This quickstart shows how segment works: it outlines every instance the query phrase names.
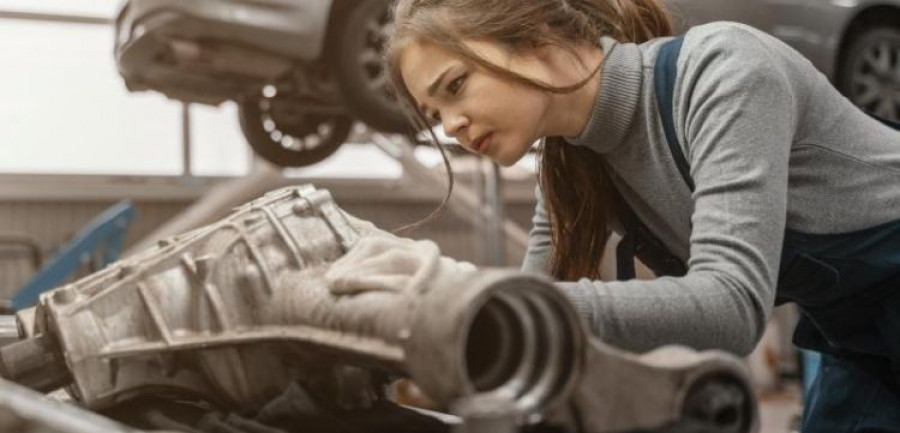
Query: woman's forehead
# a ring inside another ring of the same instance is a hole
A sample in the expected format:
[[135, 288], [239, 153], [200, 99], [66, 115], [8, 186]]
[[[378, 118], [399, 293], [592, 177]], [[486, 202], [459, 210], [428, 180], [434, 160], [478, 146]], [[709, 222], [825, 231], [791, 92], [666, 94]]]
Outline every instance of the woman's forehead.
[[413, 42], [406, 45], [400, 52], [400, 66], [404, 74], [418, 75], [426, 72], [440, 65], [456, 62], [461, 62], [462, 59], [460, 55], [439, 44], [428, 42]]
[[407, 45], [400, 51], [400, 67], [404, 82], [409, 90], [417, 99], [426, 94], [428, 86], [443, 72], [452, 66], [464, 63], [462, 57], [456, 53], [438, 44], [426, 42], [415, 42]]
[[[474, 63], [469, 59], [447, 47], [437, 43], [425, 41], [418, 41], [407, 44], [400, 52], [400, 60], [399, 64], [404, 81], [410, 86], [412, 80], [426, 75], [426, 79], [435, 77], [447, 68], [456, 65], [470, 65]], [[500, 44], [492, 41], [466, 40], [461, 43], [477, 57], [490, 63], [500, 66], [508, 66], [511, 58], [512, 54]]]

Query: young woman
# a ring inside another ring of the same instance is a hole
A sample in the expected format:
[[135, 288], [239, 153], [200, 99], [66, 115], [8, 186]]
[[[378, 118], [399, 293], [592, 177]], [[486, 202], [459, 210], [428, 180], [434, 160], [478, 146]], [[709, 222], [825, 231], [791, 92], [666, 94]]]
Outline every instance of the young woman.
[[[717, 23], [694, 27], [680, 40], [669, 114], [655, 87], [657, 56], [670, 39], [671, 24], [657, 0], [399, 0], [395, 8], [395, 26], [388, 45], [387, 59], [398, 94], [411, 108], [419, 127], [437, 121], [466, 148], [508, 166], [521, 158], [536, 140], [541, 140], [538, 203], [524, 268], [553, 275], [601, 340], [639, 352], [666, 344], [682, 344], [698, 349], [720, 348], [744, 355], [754, 348], [776, 303], [796, 301], [804, 315], [794, 337], [799, 346], [824, 353], [823, 364], [805, 408], [803, 431], [900, 431], [900, 133], [857, 109], [798, 53], [769, 35], [739, 24]], [[629, 225], [624, 216], [629, 208], [655, 240], [683, 263], [685, 271], [651, 280], [599, 281], [599, 264], [609, 230]], [[667, 117], [672, 123], [667, 140]]]

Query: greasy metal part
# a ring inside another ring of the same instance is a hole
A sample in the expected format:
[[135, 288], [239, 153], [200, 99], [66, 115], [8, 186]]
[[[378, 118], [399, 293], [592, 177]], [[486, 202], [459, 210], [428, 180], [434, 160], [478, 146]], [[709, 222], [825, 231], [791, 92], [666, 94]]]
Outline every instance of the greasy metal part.
[[413, 332], [407, 345], [410, 362], [408, 371], [427, 395], [445, 405], [464, 396], [482, 393], [513, 399], [518, 414], [529, 414], [563, 402], [561, 397], [571, 392], [582, 369], [579, 357], [586, 343], [585, 334], [570, 304], [547, 283], [540, 279], [511, 273], [488, 273], [480, 281], [492, 290], [474, 290], [461, 286], [451, 290], [429, 293], [415, 313]]
[[35, 336], [35, 317], [36, 307], [30, 307], [19, 310], [15, 314], [15, 318], [20, 339], [30, 338]]
[[753, 414], [752, 399], [745, 384], [737, 382], [732, 377], [723, 377], [713, 374], [703, 378], [692, 386], [685, 398], [683, 405], [682, 414], [684, 418], [693, 422], [714, 426], [718, 432], [727, 433], [734, 433], [745, 431], [747, 425], [752, 424], [754, 420], [748, 417]]
[[[42, 297], [35, 317], [37, 337], [7, 348], [0, 356], [8, 377], [42, 390], [57, 385], [17, 361], [52, 343], [65, 355], [64, 364], [52, 356], [32, 367], [40, 371], [70, 371], [74, 396], [93, 408], [105, 407], [152, 388], [173, 390], [206, 397], [228, 407], [257, 407], [271, 399], [287, 383], [298, 377], [310, 381], [323, 377], [347, 377], [333, 372], [345, 364], [371, 366], [394, 372], [406, 372], [428, 389], [430, 397], [446, 405], [464, 395], [491, 390], [515, 394], [521, 411], [532, 411], [562, 398], [571, 389], [580, 368], [576, 356], [585, 338], [571, 306], [548, 280], [506, 271], [460, 272], [452, 260], [440, 257], [437, 247], [409, 288], [398, 292], [377, 292], [338, 296], [329, 291], [324, 276], [330, 265], [364, 236], [391, 236], [348, 216], [335, 205], [328, 192], [308, 187], [280, 189], [245, 205], [218, 223], [160, 242], [158, 246]], [[497, 351], [493, 343], [505, 340], [514, 336], [530, 355], [519, 358], [516, 345]], [[347, 381], [345, 385], [366, 395], [364, 381]], [[365, 405], [369, 397], [346, 405]], [[505, 324], [503, 329], [490, 329], [495, 322]], [[560, 338], [542, 332], [551, 328]]]
[[461, 418], [462, 422], [454, 426], [453, 433], [516, 433], [521, 423], [517, 418], [514, 403], [510, 398], [494, 395], [476, 395], [464, 398], [453, 405], [452, 412]]
[[[299, 381], [320, 399], [343, 409], [366, 408], [383, 397], [383, 372], [410, 376], [433, 401], [446, 408], [456, 404], [469, 431], [499, 431], [545, 419], [586, 433], [660, 428], [687, 419], [731, 433], [753, 431], [757, 413], [741, 365], [726, 354], [669, 348], [638, 357], [590, 340], [583, 322], [565, 296], [543, 277], [511, 271], [481, 270], [442, 256], [434, 243], [399, 239], [340, 211], [327, 191], [303, 186], [277, 190], [242, 206], [222, 221], [159, 242], [157, 246], [43, 296], [32, 317], [21, 315], [22, 329], [33, 329], [30, 338], [0, 349], [0, 374], [43, 391], [64, 384], [77, 400], [92, 408], [103, 408], [145, 393], [188, 394], [204, 398], [227, 408], [254, 409], [268, 402], [293, 381]], [[340, 269], [355, 254], [388, 239], [416, 262], [402, 283], [376, 287], [347, 287], [331, 284], [329, 270]]]
[[37, 337], [28, 339], [8, 345], [5, 350], [0, 351], [0, 376], [25, 385], [40, 391], [47, 392], [60, 388], [71, 380], [62, 355], [52, 336], [48, 335], [38, 335]]
[[70, 404], [54, 401], [38, 393], [5, 380], [0, 379], [0, 431], [5, 432], [38, 433], [137, 433], [138, 431], [124, 426], [101, 416], [87, 411]]
[[585, 373], [573, 397], [573, 406], [586, 430], [593, 432], [648, 430], [678, 423], [688, 424], [702, 430], [726, 433], [750, 432], [759, 430], [759, 415], [747, 374], [739, 360], [722, 352], [714, 351], [697, 352], [683, 347], [673, 346], [664, 347], [643, 355], [629, 354], [595, 340], [590, 350], [586, 352]]

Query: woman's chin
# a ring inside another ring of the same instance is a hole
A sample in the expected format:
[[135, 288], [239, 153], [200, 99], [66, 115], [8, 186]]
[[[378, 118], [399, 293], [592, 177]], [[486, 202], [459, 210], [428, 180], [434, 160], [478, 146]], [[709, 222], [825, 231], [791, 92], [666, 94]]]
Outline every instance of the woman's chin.
[[521, 146], [514, 149], [502, 149], [506, 152], [499, 152], [495, 155], [491, 155], [493, 161], [504, 167], [509, 167], [517, 163], [528, 153], [530, 146]]
[[524, 154], [519, 155], [519, 154], [514, 155], [506, 154], [501, 154], [494, 157], [490, 158], [499, 165], [503, 167], [510, 167], [514, 165], [521, 160]]
[[510, 167], [516, 163], [518, 161], [498, 160], [495, 159], [494, 162], [503, 167]]

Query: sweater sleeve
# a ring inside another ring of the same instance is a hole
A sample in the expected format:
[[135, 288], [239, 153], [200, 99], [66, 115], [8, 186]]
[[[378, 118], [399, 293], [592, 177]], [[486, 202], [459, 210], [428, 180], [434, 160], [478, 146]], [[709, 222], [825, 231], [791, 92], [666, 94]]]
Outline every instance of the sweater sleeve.
[[688, 274], [681, 278], [666, 277], [643, 281], [613, 282], [583, 281], [558, 284], [587, 319], [597, 336], [611, 344], [639, 352], [667, 344], [681, 344], [698, 349], [716, 348], [747, 355], [757, 344], [773, 307], [786, 216], [789, 154], [794, 132], [795, 105], [792, 86], [779, 65], [795, 60], [785, 57], [786, 50], [772, 50], [775, 39], [740, 25], [694, 35], [693, 41], [686, 40], [679, 61], [679, 74], [683, 76], [676, 89], [676, 129], [681, 128], [680, 140], [685, 145], [695, 186]]

